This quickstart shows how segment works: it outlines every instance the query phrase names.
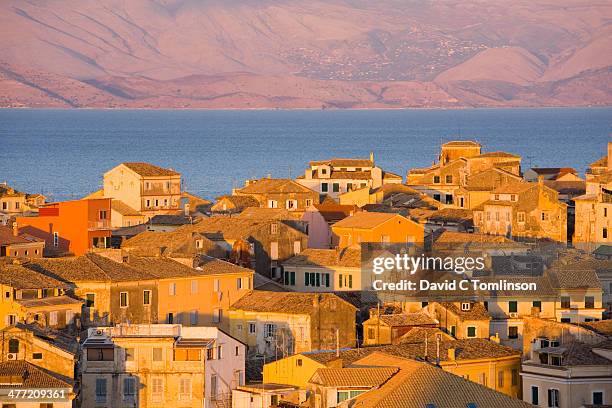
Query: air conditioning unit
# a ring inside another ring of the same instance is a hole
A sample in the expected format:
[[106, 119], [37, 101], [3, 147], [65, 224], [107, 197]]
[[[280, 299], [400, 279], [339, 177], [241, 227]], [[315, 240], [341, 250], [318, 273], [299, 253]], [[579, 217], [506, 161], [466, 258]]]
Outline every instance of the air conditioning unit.
[[17, 354], [15, 353], [8, 353], [7, 356], [7, 360], [17, 360]]
[[516, 312], [510, 312], [509, 314], [510, 318], [518, 318], [519, 316], [520, 315]]

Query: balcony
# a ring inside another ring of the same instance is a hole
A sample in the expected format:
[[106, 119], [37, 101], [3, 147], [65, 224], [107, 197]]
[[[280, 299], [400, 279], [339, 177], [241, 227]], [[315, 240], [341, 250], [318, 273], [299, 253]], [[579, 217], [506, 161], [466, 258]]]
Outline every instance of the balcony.
[[88, 222], [88, 230], [90, 231], [109, 230], [111, 227], [110, 220], [104, 219], [105, 220], [89, 221]]

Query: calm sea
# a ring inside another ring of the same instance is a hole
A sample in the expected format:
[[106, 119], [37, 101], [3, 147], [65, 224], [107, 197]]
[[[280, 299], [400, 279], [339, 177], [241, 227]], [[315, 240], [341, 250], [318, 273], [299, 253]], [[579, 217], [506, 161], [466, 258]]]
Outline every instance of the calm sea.
[[309, 161], [337, 157], [367, 157], [372, 150], [377, 164], [385, 169], [403, 175], [409, 168], [429, 165], [435, 158], [442, 142], [454, 139], [471, 139], [479, 141], [485, 151], [503, 150], [523, 155], [523, 169], [533, 166], [571, 166], [583, 172], [589, 163], [603, 156], [612, 131], [612, 108], [586, 108], [582, 109], [486, 109], [462, 110], [312, 111], [96, 110], [0, 110], [0, 181], [7, 181], [20, 190], [42, 193], [55, 200], [76, 198], [100, 188], [103, 173], [122, 161], [145, 161], [178, 170], [183, 174], [185, 190], [210, 198], [229, 192], [233, 187], [242, 185], [245, 179], [271, 175], [275, 177], [295, 177], [303, 173]]

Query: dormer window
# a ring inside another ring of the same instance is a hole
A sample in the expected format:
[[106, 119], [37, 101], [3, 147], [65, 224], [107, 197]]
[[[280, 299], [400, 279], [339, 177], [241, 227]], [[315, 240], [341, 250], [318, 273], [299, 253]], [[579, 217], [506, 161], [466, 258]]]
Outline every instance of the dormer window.
[[461, 305], [461, 310], [464, 311], [469, 311], [471, 308], [471, 304], [468, 302], [462, 302]]
[[327, 173], [327, 169], [326, 168], [322, 168], [321, 170], [321, 174], [324, 175], [328, 174]]

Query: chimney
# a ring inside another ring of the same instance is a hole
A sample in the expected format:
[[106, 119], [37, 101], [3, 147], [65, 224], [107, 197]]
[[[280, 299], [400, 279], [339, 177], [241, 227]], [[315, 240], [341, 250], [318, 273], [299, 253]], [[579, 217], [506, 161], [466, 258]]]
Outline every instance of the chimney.
[[610, 142], [608, 142], [607, 151], [607, 167], [608, 171], [612, 171], [612, 141]]
[[17, 237], [18, 235], [18, 226], [17, 222], [13, 222], [12, 227], [13, 236]]
[[372, 164], [373, 167], [374, 164], [374, 153], [372, 152], [370, 152], [370, 154], [369, 158]]
[[190, 205], [188, 202], [184, 204], [184, 214], [185, 216], [189, 216], [190, 214]]
[[446, 351], [448, 351], [448, 357], [449, 361], [455, 361], [456, 359], [456, 349], [454, 348], [450, 348]]

